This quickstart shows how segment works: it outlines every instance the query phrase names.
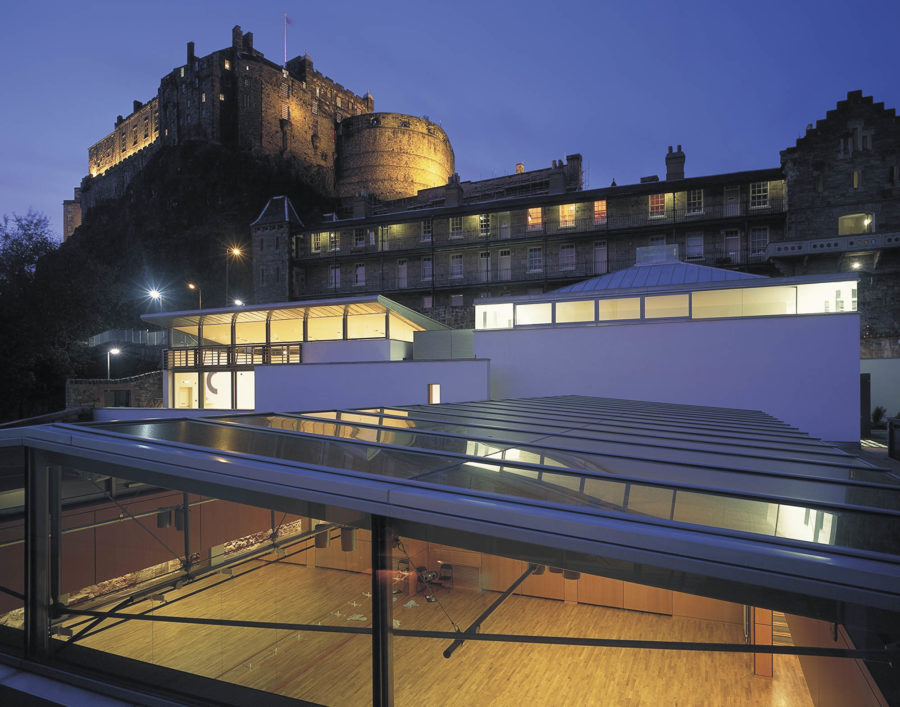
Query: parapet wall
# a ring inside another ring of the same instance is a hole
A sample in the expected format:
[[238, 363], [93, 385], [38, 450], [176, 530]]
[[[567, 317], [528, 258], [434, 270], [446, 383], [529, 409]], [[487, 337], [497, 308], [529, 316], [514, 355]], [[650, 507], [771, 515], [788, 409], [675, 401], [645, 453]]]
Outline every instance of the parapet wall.
[[342, 120], [338, 129], [336, 177], [336, 190], [339, 197], [355, 197], [361, 190], [385, 200], [414, 196], [419, 190], [446, 184], [454, 169], [454, 154], [448, 137], [441, 127], [423, 118], [393, 113], [373, 113], [348, 117]]

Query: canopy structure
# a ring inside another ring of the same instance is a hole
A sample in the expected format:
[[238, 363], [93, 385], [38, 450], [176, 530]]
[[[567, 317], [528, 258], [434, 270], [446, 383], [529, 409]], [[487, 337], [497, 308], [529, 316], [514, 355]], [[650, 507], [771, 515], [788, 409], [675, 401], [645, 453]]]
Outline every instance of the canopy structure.
[[211, 418], [53, 425], [9, 431], [0, 441], [62, 453], [80, 468], [113, 464], [121, 477], [178, 488], [287, 509], [293, 501], [314, 501], [435, 528], [432, 532], [466, 533], [507, 541], [524, 560], [539, 550], [553, 565], [640, 581], [678, 589], [703, 587], [708, 595], [733, 597], [738, 585], [760, 606], [804, 597], [815, 603], [849, 602], [893, 611], [900, 597], [900, 479], [761, 413], [741, 410], [569, 396], [563, 397], [356, 410], [232, 415]]

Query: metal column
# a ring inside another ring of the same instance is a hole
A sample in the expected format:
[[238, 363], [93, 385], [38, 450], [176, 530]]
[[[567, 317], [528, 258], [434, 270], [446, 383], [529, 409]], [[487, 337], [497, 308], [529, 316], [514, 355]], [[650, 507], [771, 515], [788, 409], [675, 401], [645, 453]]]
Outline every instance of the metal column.
[[373, 705], [387, 707], [393, 705], [392, 604], [393, 575], [392, 562], [393, 535], [388, 518], [373, 515], [371, 519], [372, 571], [372, 675]]
[[51, 588], [50, 565], [50, 523], [49, 512], [51, 467], [37, 465], [34, 451], [28, 450], [26, 481], [26, 535], [25, 558], [25, 650], [28, 657], [37, 658], [48, 656], [50, 645], [50, 594]]

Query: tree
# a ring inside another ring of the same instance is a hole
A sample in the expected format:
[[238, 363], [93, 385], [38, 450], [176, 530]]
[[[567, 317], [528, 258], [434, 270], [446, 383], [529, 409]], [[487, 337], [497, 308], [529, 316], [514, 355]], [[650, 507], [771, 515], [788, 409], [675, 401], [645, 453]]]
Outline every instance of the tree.
[[45, 255], [56, 249], [57, 245], [49, 229], [49, 221], [45, 215], [29, 210], [25, 217], [13, 214], [12, 218], [4, 214], [0, 231], [0, 296], [14, 294], [17, 289], [19, 294], [33, 280], [38, 260]]

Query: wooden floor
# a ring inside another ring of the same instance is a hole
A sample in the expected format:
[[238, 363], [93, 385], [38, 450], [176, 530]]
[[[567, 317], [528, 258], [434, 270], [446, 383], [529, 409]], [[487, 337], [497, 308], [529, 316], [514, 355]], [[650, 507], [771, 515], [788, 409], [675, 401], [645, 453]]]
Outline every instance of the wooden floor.
[[[449, 660], [441, 657], [448, 641], [394, 637], [396, 705], [739, 705], [801, 707], [812, 704], [796, 657], [775, 656], [775, 678], [753, 676], [750, 655], [467, 642]], [[83, 645], [152, 663], [328, 705], [370, 705], [370, 636], [128, 621], [115, 625], [110, 620], [104, 629], [79, 641]], [[131, 611], [155, 610], [158, 614], [350, 626], [370, 626], [370, 578], [367, 574], [301, 566], [289, 558], [276, 562], [261, 560], [245, 563], [230, 579], [219, 574], [166, 594], [166, 603], [145, 601]], [[483, 632], [673, 640], [741, 642], [741, 628], [731, 624], [637, 612], [512, 595], [483, 625]], [[457, 588], [436, 590], [440, 603], [427, 603], [422, 595], [395, 594], [394, 619], [398, 628], [454, 630], [444, 611], [463, 629], [497, 598], [497, 593]]]

